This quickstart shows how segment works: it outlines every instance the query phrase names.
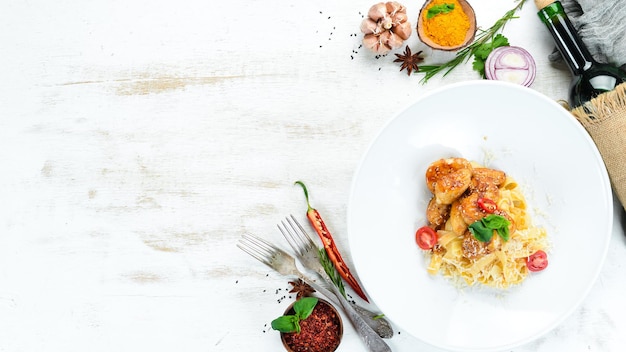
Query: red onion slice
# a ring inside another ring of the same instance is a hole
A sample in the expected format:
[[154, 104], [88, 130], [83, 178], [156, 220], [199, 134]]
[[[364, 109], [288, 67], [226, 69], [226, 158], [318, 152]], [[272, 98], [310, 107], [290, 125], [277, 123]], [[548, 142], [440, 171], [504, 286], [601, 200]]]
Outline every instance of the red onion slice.
[[532, 56], [524, 48], [513, 46], [502, 46], [493, 50], [487, 58], [485, 64], [485, 75], [487, 79], [506, 81], [522, 85], [529, 87], [534, 81], [536, 73], [536, 65]]

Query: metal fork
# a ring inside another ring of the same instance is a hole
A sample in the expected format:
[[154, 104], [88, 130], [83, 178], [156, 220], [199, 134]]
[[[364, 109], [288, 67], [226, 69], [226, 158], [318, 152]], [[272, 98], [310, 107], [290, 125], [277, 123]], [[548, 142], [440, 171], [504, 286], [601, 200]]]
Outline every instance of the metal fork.
[[308, 283], [321, 294], [331, 299], [334, 295], [338, 298], [341, 305], [351, 321], [354, 325], [357, 332], [364, 342], [370, 352], [389, 352], [392, 350], [373, 329], [365, 323], [364, 319], [357, 313], [347, 300], [336, 290], [331, 293], [328, 289], [305, 275], [297, 268], [295, 258], [290, 255], [286, 252], [263, 239], [250, 234], [244, 234], [237, 245], [241, 249], [259, 261], [265, 264], [283, 275], [289, 275], [298, 277]]
[[[243, 235], [238, 247], [245, 251], [256, 259], [264, 263], [283, 275], [298, 277], [312, 286], [325, 286], [321, 283], [318, 283], [306, 273], [302, 272], [295, 264], [295, 258], [283, 251], [277, 248], [265, 240], [250, 234]], [[388, 321], [376, 314], [352, 302], [352, 306], [368, 325], [382, 338], [389, 338], [393, 337], [393, 331]], [[339, 299], [325, 287], [317, 287], [317, 291], [323, 294], [337, 305], [341, 305]], [[331, 281], [322, 277], [327, 285], [334, 285]]]
[[313, 241], [292, 214], [291, 217], [287, 217], [278, 227], [281, 232], [295, 251], [300, 262], [308, 269], [314, 271], [324, 279], [331, 288], [334, 294], [338, 299], [361, 337], [366, 345], [376, 351], [390, 351], [388, 345], [382, 340], [381, 336], [386, 336], [393, 335], [390, 325], [383, 319], [376, 320], [378, 323], [378, 330], [382, 330], [382, 334], [374, 330], [367, 320], [363, 319], [362, 315], [357, 312], [354, 305], [349, 302], [332, 282], [325, 271], [319, 259], [319, 248]]
[[[336, 287], [320, 262], [319, 253], [320, 249], [293, 215], [289, 216], [278, 227], [281, 232], [296, 253], [300, 261], [306, 269], [313, 271], [319, 275], [324, 280], [328, 286]], [[387, 320], [352, 302], [352, 307], [363, 317], [365, 322], [383, 338], [389, 338], [393, 337], [393, 330], [390, 324]], [[341, 295], [345, 300], [345, 295]]]

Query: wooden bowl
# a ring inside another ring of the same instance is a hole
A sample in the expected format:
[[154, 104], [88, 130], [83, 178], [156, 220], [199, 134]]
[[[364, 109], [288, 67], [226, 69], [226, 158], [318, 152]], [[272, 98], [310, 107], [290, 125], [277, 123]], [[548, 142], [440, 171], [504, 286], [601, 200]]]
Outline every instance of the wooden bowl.
[[447, 51], [454, 51], [463, 48], [472, 43], [474, 39], [477, 29], [475, 12], [471, 5], [466, 0], [458, 0], [464, 13], [468, 16], [470, 25], [468, 30], [462, 43], [454, 46], [444, 46], [435, 42], [425, 33], [424, 24], [424, 13], [429, 4], [434, 0], [429, 0], [424, 4], [419, 13], [417, 24], [417, 32], [419, 37], [422, 42], [433, 49]]
[[[310, 346], [305, 349], [308, 351], [319, 351], [332, 352], [337, 349], [343, 336], [343, 324], [341, 316], [334, 306], [329, 302], [318, 297], [318, 302], [311, 316], [322, 314], [329, 314], [333, 317], [332, 324], [330, 324], [321, 330], [310, 330], [314, 327], [306, 327], [304, 321], [301, 325], [303, 329], [301, 332], [301, 336], [295, 333], [281, 333], [281, 338], [283, 345], [288, 352], [295, 352], [303, 350], [297, 347], [293, 347], [290, 343], [293, 339], [305, 338], [305, 336], [312, 337], [313, 334], [314, 340], [320, 340], [324, 341], [324, 346], [315, 345], [315, 341], [309, 340], [303, 344]], [[334, 337], [336, 343], [329, 344], [330, 340], [329, 335], [332, 331], [338, 334]], [[294, 314], [292, 303], [285, 311], [284, 315]], [[324, 306], [324, 309], [320, 310], [318, 309]], [[287, 335], [291, 335], [291, 338], [287, 338]]]

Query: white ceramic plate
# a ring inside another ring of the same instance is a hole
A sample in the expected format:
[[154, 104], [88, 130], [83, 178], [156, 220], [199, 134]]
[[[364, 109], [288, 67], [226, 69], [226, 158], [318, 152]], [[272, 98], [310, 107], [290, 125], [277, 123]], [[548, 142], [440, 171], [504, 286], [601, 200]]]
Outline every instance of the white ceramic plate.
[[[348, 208], [348, 228], [350, 247], [356, 270], [370, 297], [392, 322], [422, 341], [444, 349], [462, 351], [493, 351], [507, 349], [527, 343], [552, 329], [566, 318], [584, 299], [597, 277], [608, 249], [612, 225], [613, 210], [610, 183], [600, 155], [590, 137], [573, 117], [555, 102], [529, 88], [493, 81], [473, 81], [449, 86], [424, 96], [390, 121], [372, 143], [354, 177]], [[416, 229], [425, 224], [425, 208], [431, 196], [424, 182], [424, 174], [428, 165], [438, 158], [460, 156], [505, 171], [524, 187], [534, 225], [546, 227], [551, 243], [548, 269], [532, 274], [519, 286], [503, 291], [485, 288], [458, 288], [442, 277], [427, 275], [424, 254], [415, 244], [414, 235]]]

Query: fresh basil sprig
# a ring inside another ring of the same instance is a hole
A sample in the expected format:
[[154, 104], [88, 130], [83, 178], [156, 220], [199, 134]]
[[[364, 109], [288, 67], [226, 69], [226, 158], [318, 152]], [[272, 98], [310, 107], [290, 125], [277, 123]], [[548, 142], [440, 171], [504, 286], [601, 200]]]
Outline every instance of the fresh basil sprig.
[[301, 329], [300, 325], [300, 321], [304, 320], [310, 316], [314, 308], [318, 302], [318, 299], [314, 297], [305, 297], [296, 301], [293, 306], [295, 314], [293, 315], [284, 315], [271, 321], [271, 327], [275, 330], [286, 333], [293, 332], [300, 333]]
[[450, 12], [455, 8], [454, 4], [443, 3], [443, 4], [433, 6], [428, 10], [427, 15], [427, 19], [430, 19], [434, 17], [439, 14], [445, 14]]
[[509, 227], [510, 223], [508, 219], [500, 215], [494, 214], [490, 214], [482, 219], [475, 222], [469, 225], [469, 230], [474, 236], [478, 240], [482, 242], [489, 242], [493, 235], [494, 229], [504, 241], [508, 241], [510, 236], [509, 231]]

